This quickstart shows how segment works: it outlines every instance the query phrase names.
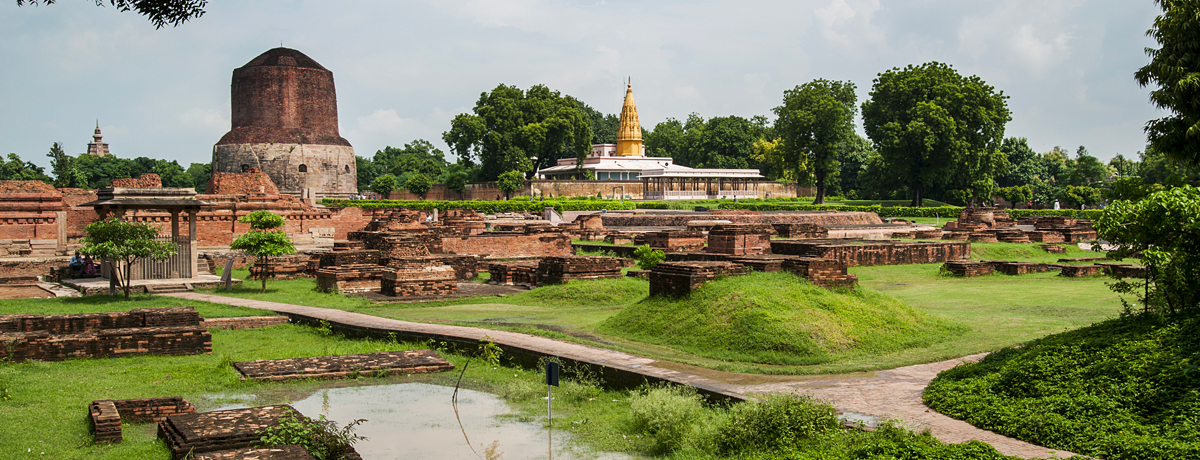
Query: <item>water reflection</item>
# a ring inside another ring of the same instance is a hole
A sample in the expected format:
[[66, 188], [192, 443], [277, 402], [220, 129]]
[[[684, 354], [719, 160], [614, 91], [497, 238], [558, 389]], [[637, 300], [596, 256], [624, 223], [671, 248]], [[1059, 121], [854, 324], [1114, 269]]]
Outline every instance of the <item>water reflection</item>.
[[[355, 445], [358, 451], [366, 460], [387, 459], [479, 459], [466, 444], [451, 406], [452, 387], [417, 383], [323, 389], [304, 399], [290, 404], [304, 415], [315, 418], [321, 413], [342, 425], [356, 419], [367, 419], [367, 423], [357, 426], [356, 433], [370, 438]], [[480, 454], [495, 441], [503, 459], [547, 459], [547, 435], [541, 423], [522, 422], [510, 417], [497, 417], [513, 412], [501, 398], [487, 393], [460, 389], [458, 399], [463, 428]], [[555, 459], [627, 459], [631, 457], [620, 454], [586, 452], [568, 445], [565, 433], [555, 431], [553, 443]]]

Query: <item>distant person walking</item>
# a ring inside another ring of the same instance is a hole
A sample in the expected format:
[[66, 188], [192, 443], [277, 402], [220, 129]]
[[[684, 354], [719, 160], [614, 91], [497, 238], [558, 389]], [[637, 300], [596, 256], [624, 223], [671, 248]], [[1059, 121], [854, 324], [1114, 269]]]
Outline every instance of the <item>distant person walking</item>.
[[1056, 210], [1060, 210], [1060, 205], [1059, 200], [1056, 199], [1053, 205], [1053, 209]]

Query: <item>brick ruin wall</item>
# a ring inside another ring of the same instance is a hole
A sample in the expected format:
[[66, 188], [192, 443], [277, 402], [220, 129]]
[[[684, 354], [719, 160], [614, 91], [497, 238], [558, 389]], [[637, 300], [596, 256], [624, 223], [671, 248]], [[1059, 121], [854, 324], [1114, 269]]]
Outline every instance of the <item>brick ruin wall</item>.
[[122, 178], [112, 179], [110, 186], [114, 188], [161, 188], [162, 184], [161, 177], [155, 173], [141, 174], [138, 178]]
[[385, 295], [394, 296], [412, 297], [453, 295], [457, 293], [457, 282], [454, 269], [448, 266], [432, 266], [419, 269], [388, 269], [383, 273], [380, 292]]
[[827, 212], [823, 211], [779, 213], [765, 213], [758, 211], [741, 211], [737, 214], [716, 211], [707, 213], [699, 212], [674, 214], [662, 213], [652, 213], [632, 214], [620, 212], [611, 212], [602, 216], [604, 227], [656, 226], [661, 227], [686, 227], [689, 221], [702, 220], [727, 220], [735, 224], [770, 224], [804, 223], [828, 226], [847, 225], [876, 225], [884, 223], [876, 213], [860, 212]]
[[179, 355], [211, 353], [212, 338], [202, 324], [199, 314], [190, 307], [138, 309], [123, 312], [68, 315], [0, 315], [0, 357], [18, 361], [30, 360], [57, 361], [72, 357], [109, 357], [144, 354]]
[[381, 281], [386, 271], [388, 271], [387, 267], [375, 264], [352, 264], [316, 270], [316, 277], [318, 289], [325, 292], [358, 293], [367, 292], [379, 292], [381, 288]]
[[795, 255], [805, 257], [839, 260], [851, 266], [866, 266], [933, 263], [968, 259], [970, 255], [970, 243], [950, 242], [874, 242], [869, 243], [859, 240], [810, 240], [775, 240], [771, 242], [771, 249], [773, 254]]
[[502, 258], [511, 258], [557, 256], [565, 256], [574, 254], [570, 237], [563, 234], [546, 233], [542, 234], [497, 234], [490, 232], [479, 235], [441, 238], [441, 252], [447, 254], [455, 254], [478, 255], [493, 259]]

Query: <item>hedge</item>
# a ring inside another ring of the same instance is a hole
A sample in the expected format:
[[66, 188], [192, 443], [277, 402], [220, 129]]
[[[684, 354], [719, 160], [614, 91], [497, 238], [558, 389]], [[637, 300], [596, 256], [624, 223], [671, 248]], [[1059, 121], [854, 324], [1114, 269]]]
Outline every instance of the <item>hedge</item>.
[[395, 200], [357, 200], [323, 199], [322, 204], [329, 207], [357, 207], [365, 209], [399, 208], [422, 209], [471, 209], [487, 213], [502, 212], [529, 212], [540, 213], [547, 207], [553, 207], [557, 212], [570, 211], [589, 211], [606, 209], [613, 210], [635, 210], [635, 203], [629, 200], [557, 200], [531, 201], [527, 199], [516, 199], [501, 201], [472, 200], [468, 201], [439, 201], [427, 200], [417, 201]]
[[[909, 207], [855, 206], [833, 205], [790, 204], [772, 203], [722, 203], [720, 209], [739, 209], [763, 211], [821, 211], [828, 210], [854, 212], [875, 212], [881, 217], [944, 217], [957, 218], [964, 207], [959, 206], [919, 207]], [[1008, 209], [1011, 218], [1016, 219], [1028, 216], [1061, 216], [1097, 220], [1104, 210], [1086, 210], [1066, 209], [1054, 210]]]

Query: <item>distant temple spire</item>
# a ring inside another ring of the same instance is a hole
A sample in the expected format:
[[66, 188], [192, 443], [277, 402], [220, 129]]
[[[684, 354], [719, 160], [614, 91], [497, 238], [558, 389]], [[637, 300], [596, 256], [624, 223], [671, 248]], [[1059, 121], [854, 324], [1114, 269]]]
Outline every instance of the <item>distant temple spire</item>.
[[111, 154], [107, 143], [102, 142], [102, 133], [97, 120], [93, 136], [93, 142], [88, 143], [88, 147], [87, 154], [99, 156], [107, 156]]
[[635, 102], [633, 96], [631, 86], [631, 80], [627, 84], [627, 89], [622, 109], [620, 115], [620, 122], [618, 132], [617, 149], [616, 156], [643, 156], [643, 151], [641, 126], [639, 121]]

